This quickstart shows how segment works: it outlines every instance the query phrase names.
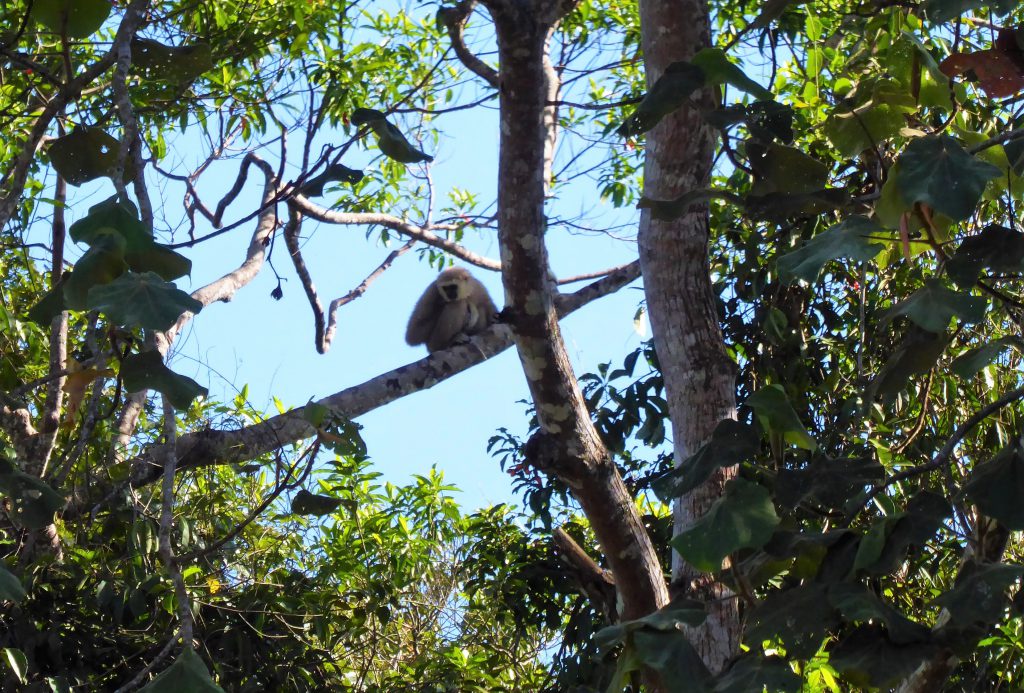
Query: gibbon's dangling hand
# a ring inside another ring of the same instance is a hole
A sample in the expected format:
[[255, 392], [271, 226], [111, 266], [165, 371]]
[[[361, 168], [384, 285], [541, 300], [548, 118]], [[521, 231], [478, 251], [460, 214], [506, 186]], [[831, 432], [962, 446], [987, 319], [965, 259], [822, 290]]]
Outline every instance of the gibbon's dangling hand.
[[431, 353], [449, 347], [461, 336], [469, 336], [483, 332], [495, 319], [497, 309], [485, 287], [464, 268], [457, 267], [444, 270], [425, 291], [415, 305], [407, 327], [406, 340], [409, 345], [425, 344]]

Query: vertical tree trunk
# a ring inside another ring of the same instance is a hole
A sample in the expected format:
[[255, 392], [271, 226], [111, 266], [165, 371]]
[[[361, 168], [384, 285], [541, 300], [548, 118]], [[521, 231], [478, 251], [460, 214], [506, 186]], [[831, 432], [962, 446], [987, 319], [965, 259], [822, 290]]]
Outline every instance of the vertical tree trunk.
[[549, 100], [558, 88], [549, 82], [556, 76], [545, 56], [551, 32], [561, 17], [572, 7], [572, 1], [527, 3], [502, 0], [483, 0], [495, 24], [499, 52], [500, 94], [500, 139], [498, 197], [499, 236], [506, 300], [505, 318], [513, 328], [517, 349], [535, 406], [541, 430], [528, 447], [531, 463], [567, 482], [589, 519], [614, 574], [623, 618], [637, 618], [657, 609], [667, 601], [668, 594], [661, 566], [633, 499], [592, 422], [562, 340], [549, 277], [545, 237], [545, 174], [550, 156], [553, 121]]
[[[696, 204], [676, 221], [654, 221], [646, 210], [640, 219], [639, 251], [650, 320], [672, 420], [675, 460], [682, 461], [708, 439], [719, 420], [735, 417], [735, 368], [724, 347], [709, 273], [708, 246], [709, 218], [706, 204]], [[645, 197], [665, 200], [707, 185], [714, 151], [714, 133], [695, 109], [683, 108], [665, 119], [646, 136]], [[701, 0], [640, 0], [642, 44], [649, 87], [673, 61], [685, 60], [710, 43], [708, 8]], [[740, 631], [738, 605], [728, 590], [675, 557], [673, 567], [674, 587], [708, 604], [709, 616], [704, 625], [691, 631], [689, 637], [708, 667], [717, 673], [737, 649]], [[721, 493], [725, 482], [735, 470], [722, 470], [701, 487], [676, 500], [674, 529], [679, 532], [704, 514]], [[701, 107], [713, 107], [712, 95], [707, 89], [700, 96]]]

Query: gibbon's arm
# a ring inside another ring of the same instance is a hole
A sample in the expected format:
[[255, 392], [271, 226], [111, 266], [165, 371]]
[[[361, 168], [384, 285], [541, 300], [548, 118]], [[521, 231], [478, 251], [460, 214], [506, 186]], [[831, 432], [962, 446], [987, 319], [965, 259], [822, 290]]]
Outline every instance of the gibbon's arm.
[[410, 346], [414, 346], [426, 343], [430, 338], [440, 314], [445, 304], [433, 281], [417, 301], [408, 323], [405, 340]]
[[469, 322], [472, 318], [471, 305], [468, 300], [454, 300], [444, 304], [436, 323], [427, 342], [428, 351], [432, 353], [450, 346], [456, 341], [457, 337], [468, 333]]

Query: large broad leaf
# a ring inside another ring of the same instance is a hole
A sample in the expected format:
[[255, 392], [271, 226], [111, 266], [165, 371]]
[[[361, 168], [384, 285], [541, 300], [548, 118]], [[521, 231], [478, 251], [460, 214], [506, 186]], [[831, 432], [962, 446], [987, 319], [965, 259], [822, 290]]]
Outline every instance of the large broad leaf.
[[773, 95], [748, 77], [735, 65], [730, 62], [723, 51], [706, 47], [696, 54], [691, 62], [681, 61], [670, 64], [662, 75], [657, 79], [634, 112], [624, 122], [617, 131], [622, 137], [632, 137], [648, 131], [654, 127], [665, 117], [681, 107], [692, 94], [703, 86], [727, 83], [753, 95], [760, 100], [771, 100]]
[[88, 292], [88, 308], [100, 311], [119, 324], [127, 326], [137, 325], [147, 329], [166, 330], [186, 311], [197, 313], [203, 308], [202, 304], [170, 283], [164, 282], [160, 276], [151, 272], [139, 274], [128, 272], [109, 284], [95, 287]]
[[778, 435], [793, 445], [813, 452], [817, 447], [816, 442], [806, 430], [790, 404], [783, 388], [778, 385], [768, 385], [749, 396], [744, 404], [752, 409], [763, 427], [771, 434]]
[[8, 498], [9, 506], [8, 512], [19, 525], [32, 529], [40, 529], [52, 523], [54, 519], [54, 513], [64, 505], [64, 498], [39, 479], [20, 470], [11, 460], [7, 459], [0, 469], [0, 491]]
[[683, 626], [698, 626], [707, 618], [704, 604], [694, 600], [677, 599], [657, 611], [642, 618], [624, 622], [603, 629], [595, 635], [595, 641], [603, 653], [619, 645], [625, 646], [619, 657], [615, 680], [625, 685], [632, 673], [646, 666], [659, 671], [668, 686], [667, 690], [682, 693], [703, 689], [710, 675], [699, 656], [688, 641], [683, 631]]
[[983, 268], [1006, 272], [1024, 272], [1024, 234], [998, 225], [989, 225], [979, 234], [969, 237], [963, 241], [947, 263], [946, 267], [950, 277], [960, 286], [974, 286]]
[[131, 45], [133, 66], [146, 72], [149, 79], [157, 79], [179, 84], [191, 81], [203, 73], [213, 68], [211, 46], [207, 44], [174, 47], [165, 45], [151, 39], [134, 38]]
[[845, 207], [849, 202], [849, 195], [846, 190], [834, 188], [824, 188], [808, 193], [773, 192], [762, 195], [749, 195], [745, 198], [743, 208], [746, 215], [753, 219], [767, 221], [780, 224], [791, 218], [809, 217]]
[[898, 159], [899, 166], [897, 170], [897, 185], [905, 200], [911, 203], [921, 202], [957, 221], [966, 219], [973, 214], [988, 181], [1003, 174], [996, 166], [973, 157], [958, 144], [951, 136], [942, 135], [921, 137], [910, 142]]
[[848, 622], [881, 622], [885, 624], [887, 637], [892, 642], [898, 645], [927, 641], [930, 633], [929, 628], [909, 619], [890, 605], [886, 603], [860, 583], [838, 583], [830, 586], [828, 592], [829, 600], [843, 615]]
[[99, 29], [110, 14], [112, 4], [107, 0], [35, 0], [32, 4], [32, 17], [59, 36], [64, 30], [70, 38], [86, 38]]
[[837, 646], [830, 651], [829, 662], [847, 680], [862, 690], [870, 688], [888, 688], [914, 671], [924, 659], [936, 653], [938, 645], [928, 642], [919, 642], [903, 645], [898, 645], [890, 641], [881, 627], [877, 625], [860, 626], [852, 633], [841, 640]]
[[725, 51], [715, 48], [704, 48], [693, 57], [692, 63], [701, 69], [705, 76], [707, 82], [711, 84], [727, 84], [751, 95], [760, 100], [773, 100], [773, 93], [745, 75], [741, 69], [729, 60]]
[[35, 304], [29, 310], [27, 314], [28, 319], [44, 327], [48, 327], [52, 319], [58, 315], [67, 308], [64, 293], [64, 286], [71, 275], [66, 271], [57, 284], [51, 289]]
[[882, 318], [882, 324], [886, 323], [898, 316], [906, 316], [923, 329], [933, 333], [943, 333], [954, 316], [964, 323], [976, 323], [983, 320], [987, 303], [986, 299], [954, 291], [945, 287], [939, 279], [928, 279], [922, 288], [889, 310]]
[[1024, 347], [1024, 340], [1014, 334], [993, 341], [982, 346], [970, 349], [959, 356], [950, 365], [952, 372], [963, 378], [968, 379], [973, 377], [984, 368], [993, 362], [1004, 352], [1011, 347], [1020, 350]]
[[796, 148], [774, 143], [765, 144], [748, 140], [746, 147], [747, 158], [755, 177], [755, 182], [751, 190], [752, 195], [757, 196], [772, 193], [807, 194], [825, 189], [828, 177], [828, 169], [826, 165]]
[[866, 261], [873, 258], [884, 249], [885, 245], [869, 240], [873, 236], [877, 238], [884, 230], [874, 221], [862, 216], [852, 216], [812, 238], [800, 248], [779, 258], [777, 262], [781, 280], [789, 285], [800, 279], [811, 284], [816, 279], [822, 267], [830, 260], [847, 258], [857, 261]]
[[26, 595], [26, 591], [18, 578], [1, 565], [0, 568], [0, 601], [20, 602]]
[[964, 493], [975, 503], [983, 514], [995, 518], [1011, 530], [1024, 530], [1024, 458], [1018, 445], [1014, 444], [1001, 450], [994, 458], [987, 463], [976, 465], [964, 489]]
[[319, 516], [328, 515], [341, 505], [342, 499], [329, 496], [314, 494], [304, 489], [300, 489], [295, 495], [292, 500], [291, 507], [291, 512], [300, 515], [312, 515]]
[[896, 395], [905, 389], [914, 375], [926, 373], [933, 367], [951, 339], [943, 333], [928, 332], [912, 325], [907, 334], [891, 355], [869, 387], [867, 395], [870, 401], [877, 396], [887, 397]]
[[999, 14], [1008, 14], [1020, 5], [1017, 0], [926, 0], [923, 5], [929, 19], [936, 23], [944, 23], [952, 20], [967, 12], [980, 9], [993, 9]]
[[140, 693], [217, 693], [224, 693], [222, 689], [214, 683], [204, 662], [191, 648], [185, 648], [171, 666], [165, 670], [151, 682], [140, 689]]
[[754, 429], [747, 425], [731, 419], [725, 419], [717, 425], [710, 440], [695, 453], [681, 463], [678, 467], [659, 478], [653, 484], [653, 488], [658, 496], [665, 500], [679, 496], [697, 487], [709, 478], [715, 469], [739, 464], [753, 457], [758, 451], [760, 440]]
[[804, 499], [809, 499], [827, 508], [843, 508], [850, 499], [870, 484], [880, 481], [884, 478], [884, 468], [877, 462], [869, 458], [846, 458], [842, 459], [816, 458], [804, 470], [782, 469], [778, 472], [776, 484], [776, 500], [785, 507], [793, 509]]
[[125, 258], [125, 240], [115, 232], [109, 230], [94, 239], [92, 245], [76, 264], [71, 274], [63, 283], [63, 291], [66, 307], [75, 310], [84, 310], [88, 308], [89, 292], [95, 287], [107, 284], [123, 274], [128, 268]]
[[897, 135], [906, 125], [904, 109], [873, 101], [851, 110], [847, 107], [838, 107], [826, 120], [822, 131], [842, 157], [851, 158], [882, 143], [886, 140]]
[[942, 496], [926, 490], [918, 493], [909, 501], [904, 512], [883, 518], [871, 527], [859, 546], [853, 569], [873, 575], [889, 574], [905, 561], [909, 547], [920, 547], [933, 537], [952, 513], [951, 504]]
[[750, 104], [735, 104], [700, 113], [710, 125], [722, 130], [741, 123], [745, 124], [752, 138], [764, 142], [769, 142], [776, 139], [784, 143], [790, 143], [793, 139], [792, 123], [794, 115], [790, 106], [773, 101], [757, 101]]
[[112, 232], [125, 239], [124, 258], [131, 270], [137, 272], [153, 271], [168, 281], [190, 274], [191, 260], [155, 242], [150, 232], [140, 221], [133, 206], [118, 202], [114, 196], [90, 208], [88, 215], [72, 224], [68, 232], [74, 241], [91, 245], [97, 240]]
[[991, 624], [1003, 621], [1009, 601], [1005, 592], [1024, 574], [1024, 567], [1018, 565], [1002, 564], [980, 564], [972, 562], [967, 564], [957, 579], [954, 587], [938, 597], [934, 602], [949, 611], [953, 623], [963, 625], [971, 625], [979, 623]]
[[[48, 150], [52, 164], [57, 171], [68, 183], [77, 186], [100, 177], [112, 177], [116, 172], [120, 146], [119, 141], [101, 129], [84, 126], [78, 126], [70, 133], [51, 142]], [[125, 165], [124, 180], [130, 180], [134, 175], [134, 167], [129, 157]]]
[[176, 409], [182, 410], [187, 409], [195, 398], [208, 396], [208, 390], [186, 376], [175, 373], [165, 365], [159, 352], [153, 350], [131, 355], [124, 358], [121, 364], [120, 372], [126, 391], [130, 393], [146, 390], [156, 390], [166, 397]]
[[785, 659], [775, 655], [765, 656], [757, 652], [744, 655], [732, 663], [729, 668], [717, 677], [711, 689], [715, 693], [761, 693], [766, 690], [776, 693], [800, 692], [802, 685], [801, 677], [795, 674]]
[[672, 540], [671, 544], [688, 563], [701, 570], [711, 572], [719, 570], [723, 559], [740, 548], [759, 548], [768, 542], [780, 520], [776, 514], [768, 490], [758, 484], [738, 478], [730, 481], [726, 484], [724, 496], [718, 499], [704, 516]]
[[839, 614], [827, 597], [827, 585], [812, 583], [794, 588], [771, 592], [751, 614], [745, 639], [752, 644], [779, 639], [784, 644], [787, 654], [794, 658], [805, 659], [811, 657], [819, 650], [822, 641], [829, 631], [839, 625]]

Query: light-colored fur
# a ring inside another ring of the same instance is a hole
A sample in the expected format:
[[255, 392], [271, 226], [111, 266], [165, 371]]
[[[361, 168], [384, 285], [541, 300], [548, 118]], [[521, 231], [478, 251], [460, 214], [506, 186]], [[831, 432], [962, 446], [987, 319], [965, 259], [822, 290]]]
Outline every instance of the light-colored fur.
[[407, 327], [406, 340], [409, 345], [425, 344], [431, 353], [451, 346], [461, 336], [470, 336], [483, 331], [493, 322], [498, 311], [486, 288], [464, 268], [457, 267], [444, 270], [425, 291], [415, 305]]

